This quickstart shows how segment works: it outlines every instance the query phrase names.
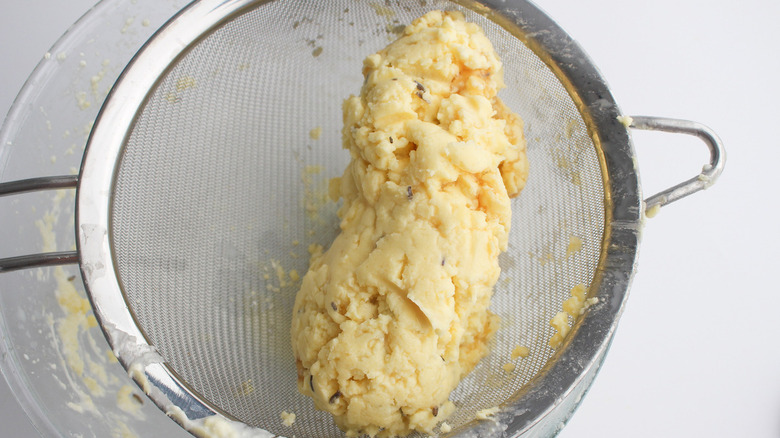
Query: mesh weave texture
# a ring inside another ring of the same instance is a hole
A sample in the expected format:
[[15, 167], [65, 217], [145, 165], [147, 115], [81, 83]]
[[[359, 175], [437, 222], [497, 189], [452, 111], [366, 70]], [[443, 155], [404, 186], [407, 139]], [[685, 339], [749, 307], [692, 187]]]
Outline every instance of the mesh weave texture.
[[[506, 87], [499, 96], [524, 119], [531, 172], [526, 189], [513, 203], [513, 222], [509, 250], [501, 256], [502, 275], [496, 287], [491, 308], [503, 319], [490, 353], [453, 393], [451, 398], [459, 408], [447, 422], [456, 428], [471, 420], [476, 411], [496, 406], [511, 396], [537, 373], [553, 353], [546, 343], [554, 332], [549, 323], [576, 284], [591, 282], [600, 255], [604, 224], [603, 180], [595, 147], [572, 100], [551, 70], [514, 35], [477, 13], [448, 2], [433, 1], [398, 4], [329, 0], [325, 1], [275, 1], [244, 12], [202, 39], [163, 77], [142, 110], [122, 153], [114, 186], [111, 234], [121, 284], [132, 312], [151, 343], [189, 386], [226, 412], [247, 423], [280, 435], [313, 437], [342, 436], [327, 414], [314, 410], [311, 400], [298, 394], [289, 334], [290, 316], [299, 281], [308, 268], [308, 244], [328, 245], [337, 232], [336, 205], [326, 200], [328, 178], [341, 175], [349, 157], [341, 148], [341, 101], [360, 90], [362, 58], [388, 45], [401, 27], [431, 9], [458, 9], [484, 29], [503, 61]], [[517, 362], [514, 373], [502, 370], [515, 346], [529, 346], [532, 355]], [[282, 410], [298, 414], [292, 430], [281, 423]], [[579, 241], [581, 248], [571, 252], [570, 243]], [[319, 127], [322, 135], [310, 135]]]

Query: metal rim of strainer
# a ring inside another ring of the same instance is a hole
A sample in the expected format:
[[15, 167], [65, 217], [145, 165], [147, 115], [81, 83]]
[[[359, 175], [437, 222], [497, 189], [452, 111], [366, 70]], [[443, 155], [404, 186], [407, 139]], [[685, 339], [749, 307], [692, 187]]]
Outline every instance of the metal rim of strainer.
[[[532, 432], [547, 419], [554, 417], [556, 424], [565, 422], [576, 407], [603, 359], [617, 325], [635, 269], [642, 223], [645, 212], [707, 187], [714, 182], [722, 170], [725, 156], [720, 140], [708, 128], [691, 122], [641, 117], [619, 121], [620, 114], [606, 83], [585, 53], [561, 28], [536, 6], [524, 0], [512, 1], [488, 0], [464, 5], [486, 16], [512, 33], [536, 53], [559, 78], [583, 117], [600, 159], [605, 191], [605, 226], [601, 255], [589, 295], [600, 299], [577, 322], [563, 345], [533, 380], [502, 405], [495, 421], [473, 422], [453, 432], [453, 436], [489, 436], [496, 433], [495, 424], [500, 423], [500, 435], [517, 436]], [[70, 186], [77, 181], [76, 222], [78, 257], [87, 292], [101, 327], [123, 366], [158, 406], [167, 412], [178, 407], [186, 418], [175, 417], [181, 424], [213, 415], [233, 419], [189, 387], [155, 352], [128, 307], [117, 275], [109, 230], [113, 184], [120, 155], [139, 112], [160, 78], [190, 47], [231, 18], [267, 2], [262, 0], [200, 0], [192, 3], [177, 14], [151, 38], [128, 65], [111, 91], [98, 116], [88, 142], [79, 176], [29, 184], [21, 190]], [[643, 201], [630, 138], [626, 129], [628, 125], [635, 128], [664, 130], [696, 135], [708, 145], [712, 158], [700, 175]], [[49, 258], [49, 263], [74, 262], [72, 254]], [[563, 403], [571, 395], [577, 398], [573, 403]], [[8, 186], [3, 189], [12, 194], [14, 187]]]
[[[230, 417], [189, 388], [161, 358], [147, 355], [152, 350], [126, 303], [113, 261], [109, 229], [112, 194], [107, 188], [113, 185], [117, 160], [139, 110], [158, 80], [187, 48], [225, 21], [258, 3], [245, 0], [231, 1], [205, 0], [190, 5], [159, 31], [126, 69], [109, 96], [95, 123], [82, 166], [77, 201], [77, 229], [82, 272], [97, 317], [119, 359], [157, 404], [164, 410], [177, 405], [190, 420], [218, 413]], [[605, 238], [609, 243], [594, 284], [598, 290], [597, 295], [608, 305], [598, 306], [581, 322], [581, 333], [551, 363], [551, 367], [532, 383], [527, 391], [515, 401], [521, 411], [509, 423], [507, 433], [515, 435], [532, 426], [534, 421], [553, 409], [556, 403], [601, 354], [615, 327], [634, 268], [641, 214], [639, 188], [626, 129], [615, 119], [619, 114], [605, 83], [581, 51], [555, 24], [531, 4], [518, 2], [510, 7], [505, 4], [485, 2], [483, 11], [500, 24], [520, 27], [537, 53], [546, 53], [545, 61], [552, 62], [571, 85], [570, 91], [591, 127], [594, 140], [600, 148], [609, 179], [607, 223]]]

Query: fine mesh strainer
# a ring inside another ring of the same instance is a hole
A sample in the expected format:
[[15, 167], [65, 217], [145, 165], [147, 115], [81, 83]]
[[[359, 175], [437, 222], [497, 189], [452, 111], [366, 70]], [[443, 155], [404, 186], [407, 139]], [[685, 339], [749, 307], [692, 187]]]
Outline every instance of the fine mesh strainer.
[[[0, 185], [0, 194], [78, 185], [76, 229], [79, 252], [18, 257], [0, 261], [0, 271], [53, 263], [79, 263], [96, 316], [121, 363], [156, 404], [190, 429], [207, 418], [226, 418], [252, 427], [255, 434], [315, 437], [342, 436], [326, 413], [315, 411], [310, 400], [297, 393], [295, 364], [290, 347], [289, 322], [299, 276], [307, 271], [309, 244], [328, 245], [337, 232], [336, 205], [326, 201], [328, 178], [340, 175], [349, 158], [340, 148], [341, 101], [360, 90], [362, 58], [384, 47], [413, 19], [433, 9], [456, 9], [483, 28], [503, 61], [506, 86], [499, 96], [524, 119], [531, 173], [525, 190], [513, 205], [513, 227], [491, 308], [503, 319], [490, 353], [450, 396], [458, 409], [449, 420], [453, 436], [549, 436], [566, 421], [596, 374], [614, 332], [634, 270], [643, 214], [712, 184], [722, 170], [725, 155], [719, 140], [709, 129], [695, 123], [643, 117], [622, 118], [602, 78], [578, 46], [534, 5], [523, 1], [450, 2], [446, 1], [377, 2], [348, 0], [298, 1], [203, 0], [189, 5], [149, 40], [115, 84], [94, 126], [78, 177], [41, 178]], [[626, 125], [698, 135], [710, 147], [711, 159], [699, 176], [643, 201]], [[547, 343], [555, 331], [549, 324], [575, 286], [582, 284], [597, 301], [577, 320], [561, 347], [553, 351]], [[531, 353], [509, 374], [502, 369], [516, 346], [528, 346]], [[478, 411], [498, 406], [501, 410], [489, 420], [474, 420]], [[290, 429], [279, 420], [281, 411], [294, 412], [298, 418]]]

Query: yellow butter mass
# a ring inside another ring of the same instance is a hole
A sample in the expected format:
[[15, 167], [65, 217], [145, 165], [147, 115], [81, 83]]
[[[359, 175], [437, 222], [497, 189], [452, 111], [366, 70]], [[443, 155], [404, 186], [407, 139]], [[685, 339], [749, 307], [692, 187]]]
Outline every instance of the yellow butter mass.
[[292, 347], [298, 365], [298, 390], [312, 398], [317, 408], [332, 413], [337, 424], [350, 435], [395, 436], [417, 431], [428, 433], [455, 408], [448, 399], [452, 390], [486, 353], [487, 344], [497, 326], [497, 317], [488, 310], [492, 289], [499, 276], [498, 255], [506, 249], [511, 216], [510, 199], [524, 188], [528, 170], [521, 119], [507, 108], [495, 94], [503, 85], [501, 64], [491, 44], [477, 25], [466, 22], [460, 13], [433, 11], [415, 20], [398, 40], [364, 60], [364, 83], [359, 96], [350, 96], [343, 104], [343, 144], [352, 158], [342, 176], [331, 181], [331, 197], [344, 199], [339, 212], [341, 231], [327, 251], [314, 251], [293, 308]]

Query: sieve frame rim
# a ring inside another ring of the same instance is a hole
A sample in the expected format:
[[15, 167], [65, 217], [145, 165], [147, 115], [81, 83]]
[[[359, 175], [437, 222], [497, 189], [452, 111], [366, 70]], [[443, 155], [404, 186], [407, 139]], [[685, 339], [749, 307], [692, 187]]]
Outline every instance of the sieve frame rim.
[[[177, 12], [147, 40], [122, 71], [106, 97], [97, 115], [86, 145], [79, 173], [75, 205], [75, 222], [76, 244], [80, 268], [87, 296], [102, 331], [118, 360], [136, 383], [159, 408], [186, 430], [190, 431], [195, 425], [188, 422], [216, 415], [231, 421], [238, 421], [235, 417], [216, 406], [188, 384], [154, 349], [127, 302], [118, 270], [110, 230], [113, 205], [113, 189], [121, 161], [122, 152], [142, 109], [167, 71], [199, 41], [247, 9], [260, 6], [272, 0], [194, 0]], [[180, 408], [183, 415], [171, 415], [171, 408]]]
[[[526, 0], [509, 1], [491, 0], [476, 2], [457, 0], [458, 4], [487, 16], [524, 42], [557, 76], [577, 107], [594, 142], [604, 178], [605, 224], [601, 254], [589, 295], [599, 297], [600, 302], [579, 318], [565, 342], [536, 376], [501, 407], [496, 419], [507, 426], [503, 432], [513, 437], [525, 434], [551, 418], [566, 397], [590, 385], [585, 376], [597, 370], [606, 353], [624, 307], [629, 287], [635, 271], [641, 224], [641, 196], [637, 171], [633, 166], [633, 147], [625, 127], [616, 120], [620, 113], [605, 81], [584, 50], [538, 7]], [[195, 419], [217, 414], [234, 420], [185, 383], [162, 358], [149, 361], [148, 353], [152, 348], [126, 301], [118, 273], [110, 235], [113, 188], [122, 152], [137, 117], [159, 80], [175, 62], [203, 37], [249, 7], [259, 7], [269, 0], [202, 0], [191, 3], [172, 17], [139, 51], [122, 73], [104, 102], [88, 140], [81, 166], [76, 202], [75, 223], [80, 267], [87, 292], [100, 326], [122, 365], [127, 369], [140, 362], [143, 374], [131, 376], [141, 386], [152, 382], [154, 390], [146, 394], [165, 412], [173, 405], [182, 409], [188, 418]], [[492, 430], [492, 420], [466, 424], [452, 436], [471, 436], [475, 432]], [[162, 47], [161, 42], [170, 43], [170, 35], [183, 30], [190, 37]], [[563, 412], [564, 423], [573, 412]], [[177, 416], [176, 421], [187, 429]]]
[[[591, 307], [576, 321], [562, 344], [537, 374], [512, 397], [500, 406], [501, 410], [493, 420], [474, 421], [463, 426], [456, 437], [491, 436], [496, 433], [495, 424], [501, 424], [501, 434], [514, 437], [537, 432], [540, 428], [553, 435], [568, 421], [591, 384], [605, 358], [624, 308], [636, 269], [642, 222], [642, 197], [638, 171], [634, 165], [635, 152], [628, 130], [617, 118], [622, 115], [603, 76], [582, 47], [539, 7], [528, 0], [505, 2], [501, 0], [482, 0], [489, 18], [516, 36], [546, 64], [561, 82], [577, 108], [593, 141], [602, 171], [605, 214], [601, 253], [587, 296], [599, 298], [599, 302]], [[572, 406], [554, 415], [570, 395], [577, 397]]]

